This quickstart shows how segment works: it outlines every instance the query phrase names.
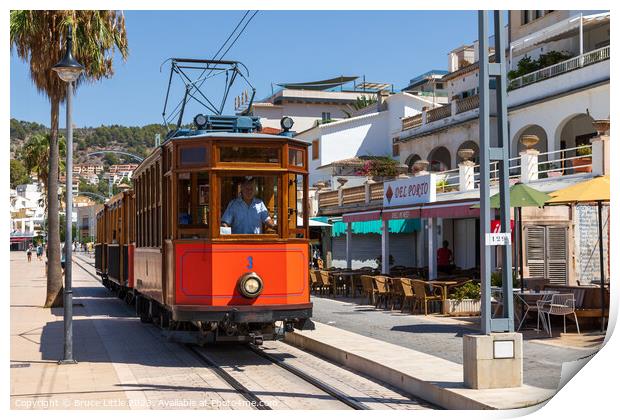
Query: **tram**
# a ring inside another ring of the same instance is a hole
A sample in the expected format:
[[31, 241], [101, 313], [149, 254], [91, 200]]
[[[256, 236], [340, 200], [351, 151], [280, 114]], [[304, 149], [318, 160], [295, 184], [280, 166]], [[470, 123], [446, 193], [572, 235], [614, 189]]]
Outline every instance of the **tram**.
[[283, 135], [261, 134], [260, 118], [247, 115], [228, 116], [197, 114], [190, 129], [179, 127], [139, 165], [132, 177], [133, 189], [113, 196], [97, 216], [96, 271], [102, 277], [104, 285], [135, 304], [136, 312], [143, 322], [153, 322], [166, 329], [198, 332], [204, 341], [260, 342], [278, 338], [285, 331], [311, 327], [312, 305], [310, 301], [308, 272], [309, 250], [308, 204], [308, 144], [291, 137], [289, 130], [293, 120], [283, 119]]

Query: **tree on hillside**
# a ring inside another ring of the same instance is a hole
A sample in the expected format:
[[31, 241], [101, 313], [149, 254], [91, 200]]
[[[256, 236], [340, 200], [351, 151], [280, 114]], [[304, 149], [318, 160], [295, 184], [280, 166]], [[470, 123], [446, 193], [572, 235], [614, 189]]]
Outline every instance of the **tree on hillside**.
[[[49, 175], [50, 136], [50, 134], [35, 134], [25, 143], [20, 154], [28, 173], [34, 172], [37, 178], [44, 186], [44, 196], [47, 197], [47, 189], [46, 185]], [[64, 159], [66, 156], [66, 142], [63, 136], [59, 138], [59, 153], [60, 157], [59, 166], [59, 170], [63, 171], [65, 167]], [[47, 200], [45, 200], [45, 206], [47, 206]]]
[[17, 185], [29, 183], [30, 179], [28, 171], [24, 164], [20, 161], [15, 159], [10, 159], [10, 188], [14, 189]]
[[[74, 27], [74, 56], [85, 68], [85, 72], [76, 83], [77, 87], [84, 81], [95, 81], [104, 77], [108, 78], [113, 75], [113, 56], [117, 48], [125, 60], [128, 54], [124, 15], [116, 11], [103, 11], [89, 10], [69, 11], [55, 10], [51, 11], [13, 10], [10, 14], [10, 34], [11, 52], [15, 51], [21, 59], [28, 62], [30, 67], [30, 76], [38, 91], [47, 96], [51, 104], [51, 119], [50, 128], [47, 191], [55, 193], [58, 189], [59, 159], [58, 123], [60, 103], [64, 101], [66, 96], [66, 85], [51, 69], [64, 55], [68, 26]], [[47, 290], [45, 307], [60, 306], [62, 302], [62, 285], [60, 257], [59, 204], [58, 199], [49, 199], [48, 204], [48, 259]]]

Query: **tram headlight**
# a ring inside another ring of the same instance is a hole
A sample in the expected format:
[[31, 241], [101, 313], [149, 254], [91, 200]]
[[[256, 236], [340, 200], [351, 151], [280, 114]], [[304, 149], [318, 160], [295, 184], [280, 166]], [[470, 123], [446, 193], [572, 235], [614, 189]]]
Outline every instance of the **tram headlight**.
[[287, 116], [285, 116], [280, 120], [280, 124], [283, 130], [288, 131], [291, 129], [294, 123], [293, 119]]
[[258, 296], [262, 291], [263, 287], [263, 282], [261, 278], [255, 273], [245, 273], [240, 279], [238, 285], [239, 290], [242, 295], [247, 298], [254, 298]]
[[203, 128], [207, 123], [207, 119], [205, 115], [201, 114], [199, 114], [194, 117], [194, 122], [199, 129]]

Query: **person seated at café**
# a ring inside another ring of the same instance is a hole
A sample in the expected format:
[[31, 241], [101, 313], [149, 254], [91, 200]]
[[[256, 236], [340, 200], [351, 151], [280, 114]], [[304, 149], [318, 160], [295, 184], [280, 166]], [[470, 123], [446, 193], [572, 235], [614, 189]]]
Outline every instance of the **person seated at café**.
[[453, 254], [449, 247], [449, 242], [446, 240], [443, 241], [443, 246], [437, 250], [437, 268], [438, 272], [442, 272], [448, 274], [452, 273], [454, 268], [453, 259]]
[[263, 230], [263, 225], [273, 229], [277, 227], [270, 217], [268, 210], [263, 201], [255, 196], [256, 185], [253, 177], [245, 177], [241, 185], [241, 192], [240, 196], [230, 201], [221, 219], [221, 225], [225, 227], [231, 227], [231, 234], [261, 234]]

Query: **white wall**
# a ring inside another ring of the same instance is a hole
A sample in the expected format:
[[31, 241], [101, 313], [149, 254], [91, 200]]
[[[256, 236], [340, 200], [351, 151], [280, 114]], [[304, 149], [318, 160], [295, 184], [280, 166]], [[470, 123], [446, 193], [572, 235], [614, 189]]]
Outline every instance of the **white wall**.
[[291, 117], [294, 122], [293, 130], [299, 132], [304, 131], [314, 126], [317, 120], [322, 120], [322, 112], [331, 112], [331, 119], [344, 119], [347, 115], [341, 110], [346, 107], [342, 105], [310, 104], [284, 103], [286, 104], [271, 106], [258, 106], [254, 107], [254, 115], [261, 117], [261, 123], [263, 127], [268, 127], [280, 129], [280, 121], [282, 117], [287, 116]]
[[[548, 139], [548, 151], [559, 150], [562, 130], [571, 119], [577, 115], [586, 113], [586, 109], [593, 119], [599, 119], [608, 118], [610, 114], [610, 97], [609, 84], [605, 84], [592, 88], [577, 92], [547, 101], [541, 102], [529, 107], [515, 110], [509, 112], [509, 129], [511, 141], [511, 154], [515, 156], [518, 140], [524, 129], [533, 124], [539, 125], [544, 129]], [[531, 88], [535, 89], [536, 86], [549, 81], [544, 81], [519, 89], [515, 92]], [[572, 72], [563, 76], [568, 76], [578, 72]], [[509, 94], [509, 106], [512, 101]], [[583, 70], [598, 66], [594, 65]], [[560, 79], [561, 76], [550, 80]]]
[[446, 88], [448, 92], [448, 99], [463, 92], [478, 88], [478, 70], [476, 69], [475, 71], [456, 77], [446, 82]]
[[319, 139], [319, 159], [312, 161], [312, 145], [309, 149], [310, 186], [320, 180], [326, 180], [328, 175], [327, 171], [316, 169], [332, 162], [363, 155], [387, 156], [392, 157], [392, 139], [400, 132], [403, 117], [419, 114], [424, 106], [428, 106], [433, 102], [433, 97], [421, 97], [405, 93], [397, 93], [386, 98], [387, 110], [346, 119], [332, 123], [322, 125], [298, 134], [295, 138], [310, 142]]

